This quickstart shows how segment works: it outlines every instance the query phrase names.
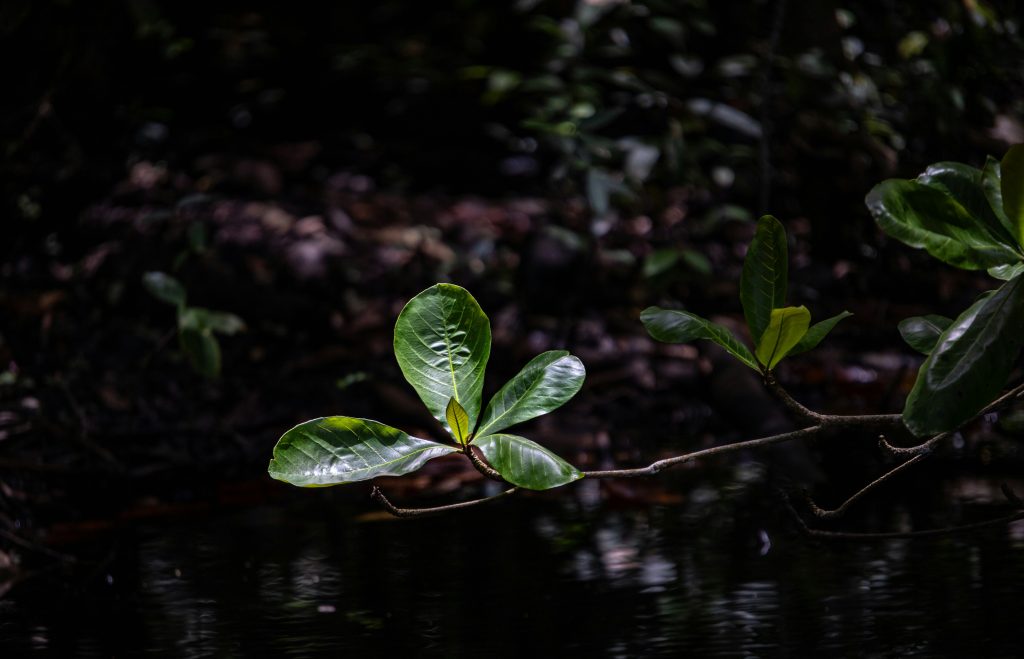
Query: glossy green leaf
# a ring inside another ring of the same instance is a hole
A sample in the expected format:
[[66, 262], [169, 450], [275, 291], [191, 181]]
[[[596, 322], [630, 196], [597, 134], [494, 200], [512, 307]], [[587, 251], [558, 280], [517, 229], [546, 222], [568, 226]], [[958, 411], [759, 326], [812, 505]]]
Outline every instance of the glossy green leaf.
[[759, 362], [769, 370], [774, 368], [799, 342], [808, 333], [810, 321], [810, 313], [804, 306], [773, 309], [769, 324], [761, 338], [756, 350], [756, 356]]
[[460, 444], [465, 445], [469, 438], [471, 433], [471, 429], [468, 415], [464, 408], [453, 398], [451, 398], [446, 408], [446, 418], [448, 426], [451, 428], [454, 439]]
[[942, 191], [954, 199], [972, 217], [976, 220], [981, 230], [986, 230], [993, 240], [1012, 248], [1018, 244], [1015, 234], [1008, 230], [1004, 220], [1000, 218], [990, 201], [983, 184], [984, 172], [962, 163], [950, 162], [941, 162], [929, 166], [923, 174], [918, 177], [918, 182]]
[[925, 436], [954, 429], [973, 416], [999, 393], [1015, 363], [1024, 341], [1024, 277], [1016, 277], [992, 294], [979, 299], [943, 331], [929, 356], [920, 368], [914, 387], [907, 399], [903, 415], [904, 423], [916, 436]]
[[543, 490], [560, 486], [582, 478], [583, 473], [549, 450], [523, 437], [505, 434], [496, 434], [481, 438], [474, 443], [483, 453], [490, 465], [512, 484], [526, 489]]
[[205, 329], [189, 327], [179, 327], [178, 337], [181, 347], [193, 369], [200, 374], [208, 378], [214, 378], [219, 375], [221, 368], [221, 354], [219, 344], [209, 329]]
[[480, 410], [484, 373], [490, 352], [491, 336], [489, 321], [474, 298], [463, 288], [449, 284], [436, 284], [411, 299], [399, 316], [395, 326], [394, 347], [396, 357], [405, 378], [414, 388], [430, 412], [447, 428], [446, 407], [452, 397], [460, 403], [468, 415], [470, 428], [474, 427]]
[[841, 313], [810, 326], [807, 332], [788, 353], [787, 357], [805, 352], [814, 348], [826, 337], [839, 322], [853, 314], [847, 311]]
[[756, 345], [770, 322], [772, 310], [785, 306], [788, 272], [788, 251], [785, 231], [780, 222], [772, 216], [764, 216], [759, 220], [755, 236], [744, 259], [740, 289], [740, 297], [746, 322]]
[[930, 354], [943, 331], [947, 329], [954, 320], [938, 315], [928, 315], [919, 317], [912, 317], [905, 319], [899, 323], [898, 328], [903, 339], [910, 347], [919, 352], [926, 355]]
[[1015, 249], [996, 240], [982, 221], [972, 216], [960, 203], [940, 189], [914, 181], [890, 179], [874, 187], [866, 198], [866, 204], [878, 224], [885, 232], [912, 247], [925, 249], [931, 255], [949, 264], [966, 269], [981, 269], [1018, 262], [1020, 258]]
[[1001, 194], [1003, 209], [1009, 221], [1019, 244], [1024, 245], [1024, 145], [1019, 144], [1010, 148], [1004, 156], [1000, 164], [1001, 178]]
[[656, 340], [668, 343], [685, 343], [699, 339], [710, 340], [716, 343], [743, 363], [755, 370], [761, 371], [753, 353], [727, 329], [689, 312], [663, 309], [652, 305], [641, 313], [641, 320], [650, 335]]
[[989, 155], [981, 172], [981, 185], [991, 208], [1005, 229], [1012, 235], [1016, 235], [1016, 229], [1011, 223], [1005, 212], [1002, 199], [1001, 182], [1001, 169], [1000, 162]]
[[362, 481], [381, 476], [399, 476], [416, 470], [429, 460], [458, 450], [457, 448], [410, 436], [404, 432], [376, 421], [351, 417], [335, 416], [310, 420], [291, 429], [282, 436], [275, 447], [268, 470], [271, 477], [300, 487], [320, 487]]
[[565, 351], [549, 351], [537, 356], [499, 390], [488, 404], [481, 421], [477, 436], [482, 437], [547, 413], [563, 405], [579, 391], [585, 379], [585, 370], [581, 360]]
[[187, 296], [183, 285], [175, 278], [162, 272], [154, 272], [146, 272], [143, 277], [143, 285], [149, 293], [161, 301], [174, 306], [184, 306]]
[[1009, 281], [1024, 272], [1024, 262], [1019, 262], [1019, 263], [996, 266], [988, 269], [988, 274], [993, 277], [1005, 281]]

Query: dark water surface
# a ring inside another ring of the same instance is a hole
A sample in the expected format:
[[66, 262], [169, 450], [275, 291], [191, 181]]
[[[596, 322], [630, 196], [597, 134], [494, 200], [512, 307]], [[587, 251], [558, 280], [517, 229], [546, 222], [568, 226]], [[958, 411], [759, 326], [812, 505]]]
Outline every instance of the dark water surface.
[[571, 496], [511, 501], [440, 517], [399, 521], [358, 514], [317, 495], [244, 510], [230, 509], [181, 521], [129, 525], [82, 549], [97, 552], [95, 567], [36, 577], [16, 587], [0, 604], [0, 657], [46, 654], [65, 656], [441, 656], [445, 657], [642, 656], [748, 657], [763, 656], [1019, 656], [1021, 624], [1020, 596], [1024, 591], [1024, 526], [1002, 527], [980, 534], [935, 539], [858, 542], [817, 542], [795, 532], [777, 507], [747, 492], [727, 501], [712, 489], [692, 491], [683, 504], [612, 509], [582, 487]]

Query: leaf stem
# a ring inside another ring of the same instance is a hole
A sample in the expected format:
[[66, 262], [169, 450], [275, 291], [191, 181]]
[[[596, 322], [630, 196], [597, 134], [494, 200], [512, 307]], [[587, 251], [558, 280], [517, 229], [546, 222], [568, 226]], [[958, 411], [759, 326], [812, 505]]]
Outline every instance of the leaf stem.
[[374, 486], [371, 491], [371, 499], [381, 505], [387, 512], [396, 517], [405, 518], [424, 516], [453, 511], [491, 502], [495, 500], [509, 496], [517, 492], [518, 488], [513, 487], [498, 494], [489, 497], [429, 508], [400, 508], [394, 505], [383, 493], [378, 486]]

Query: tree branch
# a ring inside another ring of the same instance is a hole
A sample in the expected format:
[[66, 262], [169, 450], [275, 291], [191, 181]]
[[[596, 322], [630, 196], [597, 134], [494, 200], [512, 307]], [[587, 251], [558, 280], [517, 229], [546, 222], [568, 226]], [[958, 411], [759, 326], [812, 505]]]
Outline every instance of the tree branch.
[[467, 443], [464, 448], [463, 452], [469, 459], [475, 468], [481, 473], [487, 477], [498, 482], [503, 483], [508, 482], [501, 476], [502, 475], [482, 460], [475, 453], [472, 445]]
[[847, 499], [835, 509], [827, 510], [820, 507], [811, 499], [809, 495], [805, 495], [806, 502], [814, 515], [821, 519], [830, 519], [841, 517], [849, 507], [873, 489], [925, 458], [926, 454], [917, 454], [872, 481]]
[[902, 416], [898, 414], [842, 415], [822, 414], [809, 409], [791, 396], [776, 379], [772, 373], [768, 373], [765, 380], [767, 386], [795, 417], [806, 425], [819, 425], [840, 428], [846, 428], [902, 426]]
[[374, 486], [371, 491], [371, 499], [378, 503], [389, 513], [396, 517], [405, 518], [423, 516], [463, 509], [490, 502], [513, 494], [519, 489], [515, 487], [492, 496], [484, 498], [429, 508], [400, 508], [394, 505], [383, 493], [378, 486]]

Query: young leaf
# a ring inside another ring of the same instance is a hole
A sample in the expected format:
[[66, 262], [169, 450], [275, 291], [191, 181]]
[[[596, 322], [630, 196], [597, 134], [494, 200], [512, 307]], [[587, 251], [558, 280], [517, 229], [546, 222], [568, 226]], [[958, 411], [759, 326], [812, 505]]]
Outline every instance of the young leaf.
[[766, 369], [771, 370], [791, 351], [808, 332], [810, 320], [810, 314], [805, 306], [776, 309], [772, 310], [770, 323], [761, 338], [756, 350], [757, 359]]
[[684, 343], [699, 339], [712, 340], [746, 365], [755, 370], [761, 371], [752, 352], [727, 329], [689, 312], [663, 309], [652, 305], [641, 313], [641, 320], [650, 335], [658, 341], [669, 343]]
[[[435, 418], [447, 426], [446, 407], [452, 397], [461, 404], [469, 417], [468, 428], [474, 428], [480, 409], [484, 372], [490, 353], [491, 333], [488, 319], [474, 298], [463, 288], [449, 284], [437, 284], [418, 294], [405, 306], [396, 323], [394, 335], [394, 348], [396, 357], [403, 374]], [[453, 429], [448, 428], [454, 437]]]
[[171, 305], [180, 307], [184, 305], [186, 301], [186, 291], [180, 282], [166, 273], [153, 271], [145, 273], [143, 277], [143, 285], [149, 293], [161, 301]]
[[460, 403], [451, 397], [446, 408], [446, 419], [449, 427], [451, 428], [453, 437], [460, 444], [465, 445], [469, 438], [471, 431], [468, 415]]
[[585, 370], [581, 360], [565, 351], [548, 351], [534, 358], [496, 393], [485, 409], [477, 436], [482, 437], [547, 413], [563, 405], [579, 391], [585, 379]]
[[1019, 245], [1024, 245], [1024, 145], [1018, 144], [1010, 148], [1004, 156], [1000, 164], [1001, 176], [1001, 195], [1004, 212], [1008, 219]]
[[759, 220], [755, 236], [744, 259], [740, 289], [740, 297], [746, 321], [755, 345], [759, 342], [762, 335], [770, 322], [772, 310], [785, 306], [788, 272], [788, 252], [785, 231], [780, 222], [772, 216], [764, 216]]
[[823, 340], [840, 321], [854, 314], [847, 311], [841, 313], [810, 326], [807, 332], [788, 353], [787, 357], [805, 352], [814, 348]]
[[874, 187], [866, 197], [866, 204], [878, 224], [885, 232], [912, 247], [925, 249], [932, 256], [952, 265], [966, 269], [983, 269], [1017, 262], [1021, 259], [1015, 247], [1004, 244], [995, 239], [979, 219], [972, 217], [960, 203], [940, 189], [909, 180], [890, 179]]
[[907, 399], [903, 413], [904, 424], [916, 435], [921, 437], [954, 429], [969, 419], [996, 396], [1002, 388], [1020, 352], [1024, 334], [1020, 329], [1024, 323], [1024, 275], [1006, 283], [993, 294], [981, 298], [965, 311], [943, 331], [929, 356], [920, 368], [914, 387]]
[[483, 453], [490, 465], [512, 484], [526, 489], [541, 490], [554, 488], [582, 478], [583, 474], [577, 469], [547, 449], [518, 435], [496, 434], [481, 438], [475, 444]]
[[366, 480], [381, 476], [396, 476], [415, 471], [430, 459], [459, 450], [435, 442], [410, 436], [399, 430], [372, 420], [339, 416], [309, 420], [291, 429], [282, 436], [275, 447], [268, 470], [271, 477], [301, 487], [320, 487]]
[[187, 307], [182, 309], [179, 318], [179, 327], [210, 331], [228, 335], [232, 335], [245, 329], [245, 324], [239, 317], [231, 313], [215, 311], [198, 307]]
[[214, 378], [219, 375], [221, 368], [221, 354], [218, 342], [208, 329], [181, 326], [178, 333], [179, 343], [190, 364], [195, 371], [207, 378]]
[[898, 324], [899, 332], [906, 343], [915, 350], [926, 355], [930, 354], [943, 331], [947, 329], [954, 320], [938, 315], [925, 315], [927, 316], [906, 318]]

